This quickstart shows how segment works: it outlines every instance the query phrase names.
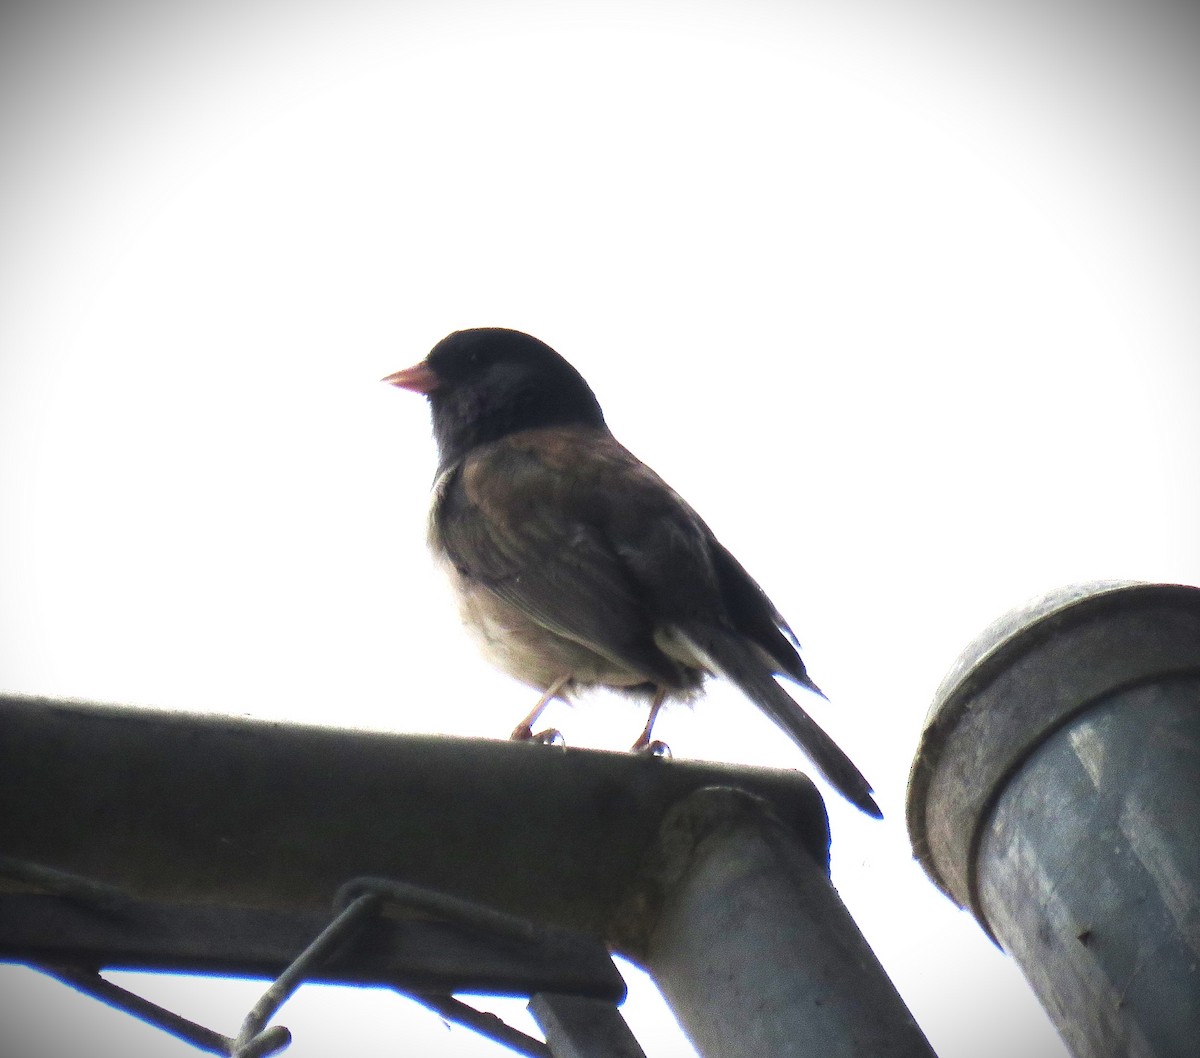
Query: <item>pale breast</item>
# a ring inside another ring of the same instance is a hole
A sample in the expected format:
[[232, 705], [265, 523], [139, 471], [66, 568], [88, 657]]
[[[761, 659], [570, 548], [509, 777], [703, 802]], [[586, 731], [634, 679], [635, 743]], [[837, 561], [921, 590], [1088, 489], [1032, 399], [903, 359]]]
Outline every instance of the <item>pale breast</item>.
[[443, 555], [435, 553], [453, 592], [462, 621], [489, 662], [515, 678], [541, 691], [564, 676], [569, 676], [578, 687], [598, 685], [620, 688], [646, 683], [646, 677], [572, 640], [546, 629], [519, 609], [502, 600], [481, 585], [460, 573]]

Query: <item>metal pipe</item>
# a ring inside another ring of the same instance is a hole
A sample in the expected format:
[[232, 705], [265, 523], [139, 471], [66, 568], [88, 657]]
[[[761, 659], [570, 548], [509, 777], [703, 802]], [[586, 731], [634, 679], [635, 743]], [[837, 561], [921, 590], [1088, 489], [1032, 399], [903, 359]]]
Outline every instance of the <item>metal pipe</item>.
[[1200, 589], [1180, 586], [1120, 583], [1065, 589], [1001, 620], [970, 647], [938, 691], [913, 769], [908, 802], [909, 830], [920, 861], [937, 884], [1016, 959], [1074, 1055], [1080, 1058], [1192, 1058], [1200, 1040], [1200, 712]]
[[707, 1058], [932, 1058], [931, 1048], [829, 882], [826, 868], [760, 798], [734, 788], [710, 788], [690, 795], [668, 815], [644, 873], [640, 954], [697, 1050]]

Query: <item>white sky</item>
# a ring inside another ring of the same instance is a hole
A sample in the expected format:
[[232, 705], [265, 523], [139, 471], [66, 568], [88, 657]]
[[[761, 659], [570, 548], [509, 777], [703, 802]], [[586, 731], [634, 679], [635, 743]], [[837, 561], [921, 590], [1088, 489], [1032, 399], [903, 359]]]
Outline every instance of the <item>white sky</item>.
[[[942, 1058], [1065, 1054], [1014, 966], [912, 864], [902, 818], [906, 777], [932, 691], [963, 647], [997, 615], [1064, 582], [1120, 577], [1199, 583], [1200, 180], [1195, 22], [1172, 21], [1162, 4], [741, 3], [230, 3], [180, 11], [109, 2], [27, 4], [0, 23], [0, 686], [7, 690], [400, 730], [503, 737], [531, 697], [472, 655], [422, 549], [433, 454], [424, 402], [377, 383], [459, 326], [522, 327], [558, 347], [592, 382], [616, 434], [693, 502], [789, 617], [832, 704], [806, 703], [876, 785], [887, 820], [875, 825], [831, 795], [835, 884]], [[347, 1030], [358, 1055], [502, 1053], [390, 995], [308, 987], [282, 1011], [297, 1058], [343, 1051]], [[18, 1054], [192, 1054], [191, 1049], [23, 970], [0, 967], [3, 1032]], [[804, 768], [796, 750], [732, 690], [717, 686], [697, 709], [666, 714], [657, 731], [679, 756]], [[261, 984], [140, 978], [139, 989], [231, 1034]], [[550, 715], [573, 745], [627, 746], [643, 719], [630, 703], [600, 695]], [[642, 978], [631, 969], [627, 1015], [651, 1058], [689, 1053]]]

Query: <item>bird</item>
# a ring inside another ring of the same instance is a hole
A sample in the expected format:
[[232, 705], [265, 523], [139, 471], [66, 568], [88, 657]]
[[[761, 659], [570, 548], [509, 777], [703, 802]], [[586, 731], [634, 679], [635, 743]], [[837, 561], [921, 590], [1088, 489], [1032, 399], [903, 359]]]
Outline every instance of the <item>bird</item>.
[[596, 686], [610, 688], [649, 703], [648, 720], [632, 749], [651, 750], [653, 725], [664, 703], [697, 699], [708, 677], [726, 677], [798, 745], [835, 789], [866, 814], [882, 819], [870, 785], [850, 759], [775, 678], [781, 676], [821, 698], [826, 697], [806, 671], [796, 637], [766, 593], [681, 496], [613, 436], [591, 387], [574, 367], [549, 345], [521, 331], [499, 326], [456, 330], [435, 344], [423, 360], [381, 380], [427, 397], [438, 456], [428, 523], [428, 546], [449, 579], [462, 618], [489, 662], [541, 693], [536, 705], [511, 733], [514, 740], [536, 739], [532, 729], [547, 704]]

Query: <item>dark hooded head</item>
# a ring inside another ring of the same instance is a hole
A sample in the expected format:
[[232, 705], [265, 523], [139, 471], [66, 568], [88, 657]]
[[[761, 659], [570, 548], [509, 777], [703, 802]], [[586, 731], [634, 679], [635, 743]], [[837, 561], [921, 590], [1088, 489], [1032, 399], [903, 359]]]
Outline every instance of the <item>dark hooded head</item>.
[[474, 446], [526, 429], [570, 425], [606, 428], [598, 401], [580, 374], [551, 347], [527, 334], [505, 328], [477, 328], [454, 332], [435, 345], [422, 363], [388, 377], [385, 381], [426, 394], [431, 404], [433, 427], [442, 466], [455, 462]]

